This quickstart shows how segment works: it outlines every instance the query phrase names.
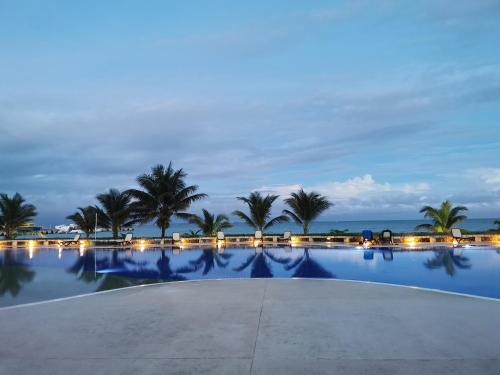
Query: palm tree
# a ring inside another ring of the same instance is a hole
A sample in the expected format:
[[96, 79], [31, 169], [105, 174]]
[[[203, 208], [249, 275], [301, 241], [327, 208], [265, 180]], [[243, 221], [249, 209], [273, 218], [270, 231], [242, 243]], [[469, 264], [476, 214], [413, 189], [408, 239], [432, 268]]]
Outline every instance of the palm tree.
[[79, 212], [77, 211], [73, 214], [66, 217], [67, 219], [72, 221], [85, 233], [87, 238], [89, 238], [90, 234], [94, 232], [97, 225], [99, 225], [99, 219], [104, 216], [102, 211], [99, 207], [93, 206], [89, 206], [85, 207], [78, 207]]
[[232, 227], [232, 225], [229, 221], [229, 219], [226, 215], [220, 214], [216, 216], [205, 209], [202, 209], [203, 217], [196, 215], [192, 214], [189, 219], [189, 223], [194, 224], [201, 230], [204, 235], [209, 236], [214, 236], [218, 232], [223, 230], [223, 229]]
[[182, 212], [190, 207], [192, 203], [206, 197], [206, 194], [196, 193], [199, 187], [195, 185], [187, 186], [185, 181], [186, 173], [181, 169], [175, 170], [170, 162], [168, 166], [158, 165], [151, 169], [151, 173], [147, 173], [137, 177], [137, 181], [143, 190], [133, 189], [127, 191], [136, 200], [133, 205], [134, 216], [138, 222], [145, 223], [155, 220], [156, 225], [161, 229], [161, 237], [164, 238], [166, 230], [170, 225], [171, 219], [174, 215], [181, 218], [189, 218], [189, 214]]
[[308, 234], [310, 223], [318, 217], [323, 212], [332, 206], [332, 203], [325, 197], [315, 192], [306, 193], [302, 188], [297, 192], [291, 193], [290, 197], [284, 200], [287, 205], [291, 208], [291, 210], [285, 209], [282, 213], [287, 215], [298, 224], [302, 226], [304, 235]]
[[451, 201], [447, 200], [443, 202], [439, 208], [435, 208], [428, 206], [424, 206], [419, 212], [424, 213], [424, 217], [429, 218], [433, 220], [433, 224], [421, 224], [416, 227], [415, 230], [425, 229], [437, 233], [446, 233], [458, 223], [466, 219], [466, 215], [458, 215], [462, 211], [467, 211], [467, 208], [463, 206], [459, 206], [453, 207]]
[[25, 203], [25, 200], [18, 192], [10, 198], [7, 194], [0, 194], [0, 227], [5, 233], [5, 239], [11, 239], [15, 238], [17, 229], [31, 220], [37, 215], [36, 209], [34, 205]]
[[99, 220], [104, 227], [111, 228], [113, 234], [113, 238], [118, 238], [118, 234], [122, 227], [134, 224], [134, 220], [131, 219], [131, 196], [126, 192], [121, 192], [116, 189], [110, 189], [108, 193], [100, 194], [96, 197], [102, 206], [102, 211], [100, 208], [101, 216]]
[[281, 215], [270, 219], [272, 205], [279, 196], [277, 195], [267, 195], [264, 197], [258, 192], [252, 192], [249, 197], [237, 197], [237, 199], [243, 201], [249, 206], [250, 216], [239, 210], [233, 212], [233, 215], [237, 216], [250, 226], [258, 230], [262, 231], [271, 227], [272, 225], [288, 221], [290, 219], [285, 215]]

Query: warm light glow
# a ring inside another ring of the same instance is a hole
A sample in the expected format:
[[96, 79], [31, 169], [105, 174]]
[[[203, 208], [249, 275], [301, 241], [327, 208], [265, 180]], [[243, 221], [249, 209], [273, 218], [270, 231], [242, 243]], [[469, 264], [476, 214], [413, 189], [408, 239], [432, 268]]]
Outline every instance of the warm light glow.
[[254, 247], [259, 247], [261, 244], [261, 240], [254, 240]]
[[458, 241], [454, 239], [453, 242], [453, 246], [458, 246]]
[[404, 242], [409, 244], [412, 245], [410, 244], [415, 244], [417, 241], [415, 237], [411, 236], [407, 237], [405, 237]]
[[36, 243], [32, 240], [31, 240], [29, 241], [28, 242], [29, 258], [30, 259], [32, 259], [34, 255], [34, 251]]
[[58, 249], [58, 258], [61, 259], [62, 257], [62, 251], [63, 249], [59, 244]]
[[327, 237], [326, 240], [329, 241], [331, 240], [331, 237]]
[[79, 251], [79, 255], [82, 256], [84, 255], [85, 249], [85, 245], [86, 245], [85, 241], [81, 240], [80, 242]]

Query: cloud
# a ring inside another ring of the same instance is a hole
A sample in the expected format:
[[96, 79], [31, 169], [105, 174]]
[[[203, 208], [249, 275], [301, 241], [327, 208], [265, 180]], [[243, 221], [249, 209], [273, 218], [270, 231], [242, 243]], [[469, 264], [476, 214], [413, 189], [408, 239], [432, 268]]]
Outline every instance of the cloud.
[[[254, 190], [267, 194], [275, 194], [279, 195], [283, 198], [287, 196], [292, 192], [296, 191], [301, 188], [307, 191], [315, 191], [327, 197], [335, 206], [325, 215], [348, 213], [368, 213], [382, 209], [385, 212], [398, 211], [411, 212], [415, 213], [423, 205], [422, 202], [427, 199], [427, 194], [431, 189], [429, 184], [425, 182], [421, 182], [402, 184], [397, 184], [386, 182], [381, 183], [376, 181], [369, 173], [365, 175], [353, 177], [342, 181], [335, 181], [309, 186], [303, 186], [299, 184], [264, 186]], [[280, 210], [283, 205], [278, 203]]]
[[500, 191], [500, 168], [477, 168], [479, 169], [468, 171], [473, 177], [477, 177], [486, 185], [489, 190], [494, 191]]

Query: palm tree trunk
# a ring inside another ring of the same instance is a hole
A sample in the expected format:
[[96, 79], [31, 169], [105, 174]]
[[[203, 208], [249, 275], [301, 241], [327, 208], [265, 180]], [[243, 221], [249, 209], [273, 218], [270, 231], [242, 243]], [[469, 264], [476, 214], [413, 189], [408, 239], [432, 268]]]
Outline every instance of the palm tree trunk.
[[165, 237], [166, 227], [163, 225], [161, 225], [161, 238], [163, 239]]
[[303, 222], [303, 229], [304, 235], [308, 235], [309, 229], [309, 223], [307, 222]]
[[113, 233], [113, 238], [116, 239], [118, 238], [118, 227], [115, 225], [114, 224], [112, 229]]

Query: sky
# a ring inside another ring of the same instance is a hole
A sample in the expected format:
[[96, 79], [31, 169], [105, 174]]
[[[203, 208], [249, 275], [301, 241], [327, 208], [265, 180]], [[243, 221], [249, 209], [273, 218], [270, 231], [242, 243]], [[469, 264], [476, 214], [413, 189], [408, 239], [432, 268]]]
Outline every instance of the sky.
[[[58, 1], [0, 0], [0, 192], [19, 193], [38, 207], [38, 224], [59, 225], [78, 207], [96, 203], [95, 195], [111, 188], [126, 189], [136, 186], [135, 178], [159, 163], [185, 169], [188, 181], [210, 197], [192, 207], [192, 213], [204, 209], [227, 214], [244, 207], [234, 198], [255, 191], [278, 194], [283, 198], [300, 187], [326, 195], [335, 205], [322, 216], [324, 220], [420, 219], [419, 207], [438, 204], [446, 198], [469, 207], [469, 217], [500, 217], [500, 0], [358, 1]], [[274, 211], [284, 208], [280, 201]]]

